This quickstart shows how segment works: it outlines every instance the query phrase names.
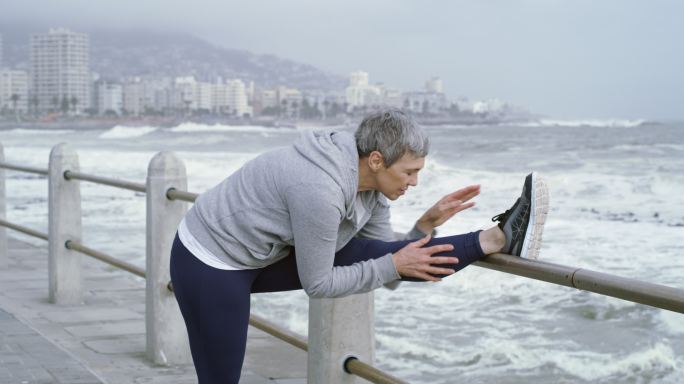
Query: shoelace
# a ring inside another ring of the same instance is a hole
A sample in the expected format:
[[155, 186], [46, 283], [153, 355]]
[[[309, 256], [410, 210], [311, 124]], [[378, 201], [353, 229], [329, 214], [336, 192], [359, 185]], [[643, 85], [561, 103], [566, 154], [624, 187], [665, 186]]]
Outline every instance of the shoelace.
[[502, 213], [492, 217], [492, 222], [496, 222], [496, 221], [500, 222], [498, 224], [499, 228], [503, 230], [503, 226], [512, 212], [517, 206], [520, 202], [520, 198], [518, 198], [511, 208]]
[[508, 209], [503, 213], [496, 215], [491, 219], [493, 223], [494, 222], [503, 222], [507, 219], [511, 212], [511, 209]]

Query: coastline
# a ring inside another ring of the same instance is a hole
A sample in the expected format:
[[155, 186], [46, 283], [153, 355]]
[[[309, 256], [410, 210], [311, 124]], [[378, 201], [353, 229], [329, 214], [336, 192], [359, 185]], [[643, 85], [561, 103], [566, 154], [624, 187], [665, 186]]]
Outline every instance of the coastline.
[[[67, 118], [49, 121], [41, 120], [24, 120], [20, 121], [0, 120], [0, 131], [7, 131], [15, 129], [38, 130], [107, 130], [117, 126], [136, 127], [150, 127], [171, 128], [187, 123], [208, 125], [245, 126], [260, 126], [274, 128], [286, 128], [290, 129], [324, 127], [356, 127], [363, 118], [359, 116], [340, 118], [333, 118], [324, 120], [316, 119], [288, 119], [266, 118], [243, 119], [219, 117], [177, 117], [148, 117], [105, 119], [99, 118]], [[477, 116], [445, 117], [423, 117], [417, 116], [415, 121], [424, 126], [496, 127], [509, 124], [514, 125], [545, 126], [586, 126], [591, 127], [614, 126], [642, 126], [663, 124], [662, 122], [649, 120], [594, 119], [558, 120], [542, 116]]]

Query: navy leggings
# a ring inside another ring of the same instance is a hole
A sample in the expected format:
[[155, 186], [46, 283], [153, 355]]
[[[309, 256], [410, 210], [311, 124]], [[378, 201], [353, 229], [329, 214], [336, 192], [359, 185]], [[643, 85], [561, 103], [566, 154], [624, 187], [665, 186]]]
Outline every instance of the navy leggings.
[[[193, 360], [200, 384], [238, 383], [245, 352], [250, 308], [250, 294], [255, 293], [297, 290], [302, 288], [298, 275], [294, 254], [264, 268], [245, 270], [221, 270], [206, 265], [189, 252], [176, 235], [171, 252], [170, 272], [175, 294], [187, 328]], [[396, 252], [413, 240], [387, 242], [354, 237], [346, 246], [335, 254], [334, 266], [344, 266]], [[455, 250], [434, 255], [458, 257], [459, 263], [455, 265], [444, 264], [439, 266], [458, 271], [484, 256], [478, 240], [479, 231], [467, 234], [432, 239], [425, 247], [440, 244], [452, 244]], [[403, 278], [409, 281], [422, 281], [424, 280]]]

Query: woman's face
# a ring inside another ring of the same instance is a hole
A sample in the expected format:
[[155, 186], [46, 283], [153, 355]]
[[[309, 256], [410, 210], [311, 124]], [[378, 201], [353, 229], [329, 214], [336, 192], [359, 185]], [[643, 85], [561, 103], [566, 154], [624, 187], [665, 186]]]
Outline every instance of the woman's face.
[[376, 172], [376, 182], [378, 187], [378, 191], [391, 200], [395, 200], [405, 193], [409, 186], [416, 186], [418, 182], [418, 172], [424, 167], [425, 157], [418, 157], [412, 154], [407, 153], [389, 167], [381, 166]]

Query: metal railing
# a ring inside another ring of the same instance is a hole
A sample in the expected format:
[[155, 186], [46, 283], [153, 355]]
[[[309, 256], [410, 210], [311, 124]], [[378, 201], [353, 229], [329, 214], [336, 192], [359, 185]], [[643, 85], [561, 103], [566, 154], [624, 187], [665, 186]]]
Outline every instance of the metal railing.
[[[578, 289], [592, 292], [680, 313], [684, 313], [684, 290], [589, 270], [541, 261], [530, 260], [503, 254], [494, 254], [474, 263], [476, 266]], [[68, 249], [87, 255], [143, 278], [148, 277], [144, 269], [88, 247], [75, 240], [67, 240], [63, 246]], [[375, 383], [406, 383], [354, 357], [350, 357], [345, 360], [342, 368], [347, 372], [358, 376]], [[250, 315], [249, 324], [304, 351], [310, 351], [306, 338], [278, 326], [256, 315]], [[144, 193], [148, 192], [145, 184], [91, 175], [71, 170], [63, 171], [64, 180], [80, 180]], [[198, 194], [171, 187], [165, 190], [165, 199], [194, 202]], [[12, 229], [33, 237], [49, 240], [48, 235], [0, 218], [0, 226]], [[12, 164], [0, 161], [0, 169], [5, 169], [48, 176], [49, 170]], [[172, 290], [170, 282], [166, 286]]]
[[64, 172], [64, 178], [67, 180], [77, 180], [88, 181], [93, 183], [105, 185], [114, 187], [124, 189], [130, 190], [138, 192], [146, 193], [146, 185], [141, 183], [137, 183], [115, 179], [86, 174], [79, 172], [68, 170]]
[[46, 176], [48, 175], [48, 170], [44, 169], [26, 166], [22, 166], [8, 163], [4, 162], [0, 162], [0, 168], [8, 169], [22, 172], [36, 174]]

